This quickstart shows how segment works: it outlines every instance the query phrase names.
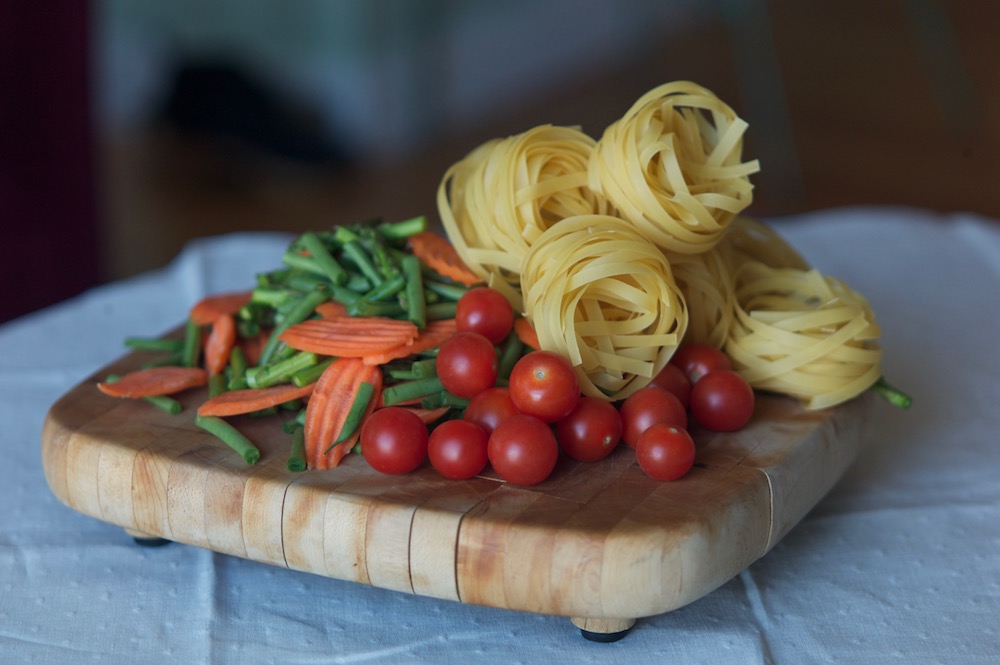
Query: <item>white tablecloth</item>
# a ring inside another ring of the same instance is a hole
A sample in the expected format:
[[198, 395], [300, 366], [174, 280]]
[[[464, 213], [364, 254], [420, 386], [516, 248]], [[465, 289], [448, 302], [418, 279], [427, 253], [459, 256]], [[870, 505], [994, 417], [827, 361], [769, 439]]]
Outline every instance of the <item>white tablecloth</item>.
[[1000, 330], [1000, 222], [963, 214], [940, 216], [917, 210], [868, 208], [830, 211], [770, 221], [822, 271], [839, 277], [869, 297], [884, 332], [885, 375], [916, 398], [911, 411], [884, 409], [858, 461], [829, 495], [770, 553], [718, 590], [675, 612], [641, 620], [623, 640], [612, 644], [587, 643], [566, 619], [472, 606], [377, 589], [264, 565], [179, 544], [153, 549], [138, 547], [122, 530], [76, 513], [56, 500], [47, 487], [40, 463], [40, 433], [46, 410], [60, 395], [99, 367], [123, 354], [124, 336], [159, 334], [182, 321], [191, 302], [205, 294], [250, 286], [255, 272], [277, 266], [286, 235], [232, 235], [192, 243], [168, 268], [105, 287], [0, 327], [0, 634], [0, 663], [405, 663], [409, 662], [584, 663], [1000, 663], [1000, 358], [995, 341]]

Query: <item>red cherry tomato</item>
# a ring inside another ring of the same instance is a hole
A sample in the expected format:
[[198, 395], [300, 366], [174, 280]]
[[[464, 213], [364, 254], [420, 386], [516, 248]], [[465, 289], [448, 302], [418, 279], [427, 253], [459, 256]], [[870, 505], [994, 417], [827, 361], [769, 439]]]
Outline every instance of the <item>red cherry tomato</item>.
[[535, 416], [549, 424], [565, 417], [573, 410], [580, 398], [579, 382], [572, 366], [568, 360], [555, 352], [545, 351], [532, 351], [524, 356], [514, 365], [509, 378], [509, 388], [512, 401], [520, 412]]
[[681, 402], [683, 406], [687, 409], [690, 404], [691, 382], [681, 368], [677, 364], [669, 363], [650, 381], [649, 385], [660, 387], [675, 395]]
[[515, 415], [519, 412], [511, 399], [509, 389], [505, 387], [492, 387], [478, 393], [471, 398], [464, 412], [463, 418], [478, 425], [485, 431], [487, 435], [491, 434], [498, 424], [509, 417]]
[[687, 412], [677, 397], [664, 389], [654, 386], [646, 386], [626, 398], [620, 408], [623, 425], [623, 439], [628, 446], [635, 448], [641, 434], [654, 424], [666, 424], [687, 429]]
[[726, 432], [739, 430], [749, 422], [754, 412], [755, 399], [753, 389], [743, 377], [734, 371], [728, 370], [715, 370], [702, 377], [692, 388], [691, 401], [691, 413], [695, 420], [704, 427], [713, 431]]
[[646, 474], [655, 479], [665, 481], [675, 480], [683, 476], [692, 468], [695, 457], [695, 447], [692, 437], [685, 429], [666, 424], [658, 424], [650, 427], [640, 436], [636, 448], [636, 456], [638, 464]]
[[507, 299], [498, 290], [484, 286], [471, 289], [461, 296], [457, 303], [455, 319], [458, 332], [477, 332], [495, 344], [499, 344], [510, 332], [513, 325], [514, 315], [512, 307]]
[[448, 420], [435, 427], [430, 434], [428, 444], [428, 458], [432, 466], [443, 476], [453, 479], [464, 479], [472, 477], [481, 472], [488, 462], [487, 446], [489, 437], [484, 430], [474, 423], [466, 420]]
[[440, 346], [436, 361], [437, 375], [445, 389], [455, 395], [464, 398], [469, 398], [495, 384], [498, 372], [498, 365], [496, 348], [490, 341], [478, 333], [460, 332], [455, 334]]
[[536, 417], [519, 413], [500, 423], [490, 436], [488, 443], [488, 457], [493, 468], [503, 479], [514, 484], [528, 486], [537, 484], [545, 480], [552, 472], [558, 459], [559, 449], [554, 435], [549, 425]]
[[707, 344], [690, 342], [681, 345], [673, 355], [670, 362], [680, 367], [693, 385], [702, 377], [711, 371], [718, 369], [731, 369], [731, 364], [727, 355], [719, 349]]
[[427, 456], [428, 436], [427, 427], [419, 417], [412, 412], [398, 407], [386, 407], [375, 411], [366, 419], [360, 434], [361, 454], [371, 467], [383, 473], [392, 474], [404, 474], [414, 470], [421, 465]]
[[596, 461], [608, 456], [619, 444], [622, 434], [622, 419], [617, 409], [609, 402], [593, 397], [586, 396], [581, 398], [576, 406], [569, 415], [555, 423], [555, 433], [559, 446], [569, 457], [582, 462]]

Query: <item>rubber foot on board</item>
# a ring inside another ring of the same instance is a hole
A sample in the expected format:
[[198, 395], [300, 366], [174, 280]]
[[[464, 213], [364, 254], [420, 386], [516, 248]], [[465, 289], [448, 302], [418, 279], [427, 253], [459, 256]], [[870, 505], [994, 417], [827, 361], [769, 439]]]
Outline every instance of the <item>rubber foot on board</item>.
[[635, 623], [635, 619], [606, 619], [578, 618], [574, 617], [571, 622], [579, 629], [583, 638], [589, 641], [603, 643], [615, 642], [626, 636]]
[[149, 547], [151, 548], [160, 547], [171, 543], [173, 541], [157, 537], [145, 537], [133, 536], [133, 539], [136, 544], [143, 547]]

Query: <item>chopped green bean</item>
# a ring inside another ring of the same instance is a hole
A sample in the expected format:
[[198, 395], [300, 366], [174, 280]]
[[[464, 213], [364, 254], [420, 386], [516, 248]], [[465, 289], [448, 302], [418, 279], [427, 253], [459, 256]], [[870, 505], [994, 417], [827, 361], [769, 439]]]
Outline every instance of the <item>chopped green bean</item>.
[[242, 389], [247, 387], [246, 379], [247, 361], [244, 353], [241, 347], [235, 346], [231, 352], [229, 366], [230, 374], [228, 386], [230, 390]]
[[346, 243], [343, 248], [344, 257], [352, 262], [364, 276], [374, 287], [379, 285], [383, 281], [383, 277], [375, 266], [371, 258], [359, 240], [353, 240]]
[[426, 320], [429, 321], [450, 319], [456, 317], [457, 307], [457, 303], [452, 301], [445, 301], [426, 306]]
[[208, 383], [209, 398], [218, 396], [227, 390], [227, 380], [225, 375], [221, 373], [210, 375]]
[[291, 375], [291, 382], [297, 387], [303, 387], [310, 384], [315, 383], [335, 359], [331, 357], [323, 361], [297, 371]]
[[156, 351], [164, 351], [176, 353], [182, 351], [184, 347], [184, 341], [180, 339], [170, 338], [127, 337], [124, 342], [125, 346], [135, 350]]
[[426, 215], [421, 215], [410, 219], [394, 222], [384, 222], [377, 224], [375, 228], [378, 233], [385, 238], [391, 240], [402, 240], [416, 234], [427, 230], [428, 226], [428, 221]]
[[524, 350], [524, 345], [517, 334], [512, 330], [508, 335], [501, 348], [498, 361], [498, 378], [508, 380], [513, 367], [523, 354]]
[[342, 285], [346, 283], [348, 278], [348, 273], [336, 260], [319, 237], [314, 232], [306, 232], [299, 239], [319, 268], [333, 284]]
[[405, 312], [404, 308], [396, 302], [385, 302], [381, 301], [373, 302], [362, 299], [350, 304], [346, 304], [347, 312], [350, 316], [379, 316], [391, 318], [401, 317]]
[[440, 379], [435, 376], [394, 384], [383, 389], [383, 404], [387, 406], [422, 397], [439, 392], [443, 389]]
[[425, 378], [432, 377], [437, 375], [436, 363], [436, 359], [432, 358], [430, 359], [426, 359], [414, 361], [411, 365], [411, 370], [414, 374], [416, 378]]
[[196, 415], [194, 423], [200, 428], [212, 434], [239, 454], [247, 464], [254, 464], [260, 459], [260, 451], [251, 441], [228, 422], [217, 416], [204, 416]]
[[325, 291], [317, 290], [306, 294], [298, 301], [295, 306], [273, 330], [262, 352], [259, 364], [264, 365], [269, 363], [278, 346], [280, 334], [290, 326], [300, 322], [311, 316], [317, 306], [328, 299], [329, 295]]
[[457, 302], [469, 289], [457, 284], [451, 284], [429, 279], [424, 281], [424, 285], [426, 289], [448, 300]]
[[905, 410], [909, 408], [912, 404], [912, 398], [908, 395], [886, 381], [884, 377], [880, 377], [872, 387], [874, 391], [888, 401], [892, 405]]
[[421, 329], [425, 327], [427, 319], [426, 311], [427, 307], [424, 297], [424, 289], [419, 260], [414, 256], [406, 256], [402, 261], [402, 266], [405, 277], [405, 289], [407, 301], [407, 319]]
[[183, 362], [183, 352], [176, 352], [153, 359], [142, 364], [142, 369], [167, 366], [180, 366]]
[[364, 300], [369, 302], [385, 300], [394, 296], [408, 286], [406, 280], [402, 274], [398, 274], [385, 280], [379, 285], [372, 289], [363, 296]]
[[285, 288], [257, 288], [252, 291], [250, 304], [255, 305], [276, 308], [300, 295], [297, 291]]
[[[292, 472], [298, 473], [306, 470], [307, 464], [305, 457], [305, 445], [304, 428], [296, 423], [294, 428], [291, 432], [292, 437], [291, 448], [287, 462], [287, 469]], [[288, 421], [293, 423], [296, 421]]]
[[246, 378], [248, 386], [252, 388], [264, 388], [289, 381], [294, 374], [318, 363], [319, 359], [316, 354], [308, 352], [297, 352], [289, 357], [267, 365], [262, 365], [246, 370]]
[[197, 367], [200, 356], [201, 346], [201, 327], [193, 321], [189, 319], [185, 326], [184, 347], [183, 345], [182, 365], [186, 367]]
[[374, 393], [374, 385], [368, 382], [362, 382], [359, 386], [354, 399], [339, 433], [335, 440], [324, 452], [324, 454], [328, 453], [333, 447], [345, 441], [354, 434], [360, 424], [365, 412]]

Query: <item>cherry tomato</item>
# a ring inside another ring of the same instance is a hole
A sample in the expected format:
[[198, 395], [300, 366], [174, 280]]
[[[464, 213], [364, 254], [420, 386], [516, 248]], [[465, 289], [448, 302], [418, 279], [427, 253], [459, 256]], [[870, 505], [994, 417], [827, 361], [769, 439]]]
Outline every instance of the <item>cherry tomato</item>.
[[654, 386], [646, 386], [626, 398], [620, 408], [623, 425], [623, 439], [628, 446], [635, 448], [641, 434], [652, 425], [661, 423], [687, 429], [687, 412], [677, 397], [664, 389]]
[[726, 432], [739, 430], [748, 423], [754, 412], [755, 399], [753, 389], [741, 375], [732, 370], [715, 370], [702, 377], [692, 388], [691, 401], [691, 411], [695, 420], [704, 427], [713, 431]]
[[555, 423], [555, 433], [560, 448], [571, 458], [584, 462], [596, 461], [608, 456], [620, 443], [622, 432], [622, 419], [617, 409], [609, 402], [593, 397], [586, 396], [581, 398], [571, 413]]
[[464, 412], [463, 418], [478, 425], [485, 431], [487, 435], [491, 434], [498, 424], [508, 417], [515, 415], [519, 412], [511, 399], [509, 389], [505, 387], [492, 387], [478, 393], [471, 398]]
[[649, 385], [660, 387], [675, 395], [681, 402], [683, 406], [687, 409], [690, 404], [691, 382], [681, 368], [677, 364], [669, 363], [650, 381]]
[[514, 315], [513, 310], [508, 300], [498, 291], [489, 287], [474, 287], [459, 298], [455, 317], [457, 330], [461, 332], [477, 332], [495, 344], [499, 344], [512, 330]]
[[366, 419], [360, 434], [360, 440], [362, 455], [371, 467], [383, 473], [392, 474], [404, 474], [414, 470], [421, 465], [427, 456], [428, 438], [427, 427], [419, 417], [412, 412], [398, 407], [386, 407], [375, 411]]
[[666, 424], [656, 424], [647, 429], [639, 438], [636, 448], [636, 458], [641, 469], [652, 478], [664, 481], [673, 481], [683, 476], [692, 468], [695, 458], [695, 446], [692, 438], [686, 429]]
[[545, 480], [552, 472], [558, 459], [559, 449], [555, 436], [548, 424], [536, 417], [524, 414], [519, 414], [502, 421], [488, 438], [488, 456], [493, 469], [505, 480], [515, 484], [528, 486], [537, 484]]
[[478, 333], [460, 332], [455, 334], [440, 346], [436, 361], [437, 375], [445, 389], [455, 395], [464, 398], [469, 398], [495, 384], [498, 372], [498, 360], [495, 346], [487, 339]]
[[474, 423], [466, 420], [448, 420], [435, 427], [430, 434], [428, 444], [428, 457], [431, 464], [441, 475], [453, 479], [464, 479], [472, 477], [481, 472], [488, 462], [487, 446], [488, 442], [488, 435], [483, 429]]
[[520, 412], [535, 416], [549, 424], [565, 417], [573, 410], [580, 398], [579, 382], [572, 366], [568, 360], [555, 352], [547, 351], [532, 351], [524, 356], [514, 365], [509, 378], [509, 388], [512, 401]]
[[731, 369], [731, 364], [727, 355], [719, 349], [708, 344], [690, 342], [681, 345], [673, 355], [670, 362], [680, 367], [693, 385], [702, 377], [709, 372], [718, 369]]

